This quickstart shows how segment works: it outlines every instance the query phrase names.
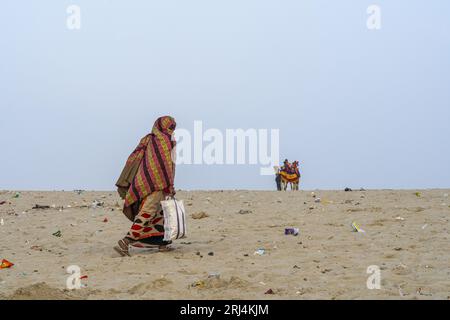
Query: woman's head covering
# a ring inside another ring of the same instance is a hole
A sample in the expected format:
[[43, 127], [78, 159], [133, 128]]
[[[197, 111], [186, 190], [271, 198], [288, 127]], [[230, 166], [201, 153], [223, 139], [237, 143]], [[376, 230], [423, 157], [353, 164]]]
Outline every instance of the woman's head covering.
[[129, 157], [127, 161], [126, 167], [139, 163], [139, 167], [128, 189], [125, 199], [125, 206], [127, 207], [138, 201], [143, 199], [152, 192], [157, 191], [164, 190], [172, 186], [174, 182], [175, 166], [172, 156], [172, 151], [175, 146], [175, 141], [172, 141], [172, 135], [176, 127], [175, 119], [167, 115], [156, 119], [151, 133], [142, 139], [137, 147]]
[[152, 134], [158, 135], [158, 134], [162, 133], [171, 136], [174, 131], [176, 127], [176, 124], [175, 119], [169, 116], [164, 116], [159, 118], [155, 121], [155, 122], [152, 129]]

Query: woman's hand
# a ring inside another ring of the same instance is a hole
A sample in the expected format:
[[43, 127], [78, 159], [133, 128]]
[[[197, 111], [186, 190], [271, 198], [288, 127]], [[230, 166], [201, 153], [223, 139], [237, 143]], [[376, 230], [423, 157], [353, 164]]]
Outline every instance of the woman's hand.
[[173, 185], [171, 186], [170, 186], [165, 189], [164, 188], [164, 193], [169, 196], [173, 196], [171, 197], [175, 196], [176, 192]]

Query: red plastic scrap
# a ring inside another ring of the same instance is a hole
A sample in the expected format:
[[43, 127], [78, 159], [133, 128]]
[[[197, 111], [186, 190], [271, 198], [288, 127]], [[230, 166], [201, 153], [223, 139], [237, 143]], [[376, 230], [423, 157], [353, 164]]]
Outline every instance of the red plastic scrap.
[[0, 265], [0, 269], [4, 269], [12, 267], [14, 264], [11, 262], [5, 259], [3, 259]]

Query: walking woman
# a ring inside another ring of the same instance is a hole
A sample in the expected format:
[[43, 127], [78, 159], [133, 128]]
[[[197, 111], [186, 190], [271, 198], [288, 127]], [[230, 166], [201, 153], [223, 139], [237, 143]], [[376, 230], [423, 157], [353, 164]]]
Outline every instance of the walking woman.
[[163, 251], [168, 251], [170, 242], [163, 241], [164, 235], [164, 224], [162, 210], [160, 203], [167, 195], [171, 196], [175, 194], [174, 186], [175, 164], [172, 158], [172, 151], [175, 146], [172, 136], [176, 126], [175, 120], [169, 116], [163, 116], [156, 120], [151, 133], [142, 138], [139, 144], [129, 157], [116, 185], [121, 198], [125, 200], [123, 212], [128, 219], [132, 222], [132, 226], [124, 238], [118, 241], [118, 245], [113, 248], [122, 256], [129, 255], [129, 245], [149, 248], [153, 247]]

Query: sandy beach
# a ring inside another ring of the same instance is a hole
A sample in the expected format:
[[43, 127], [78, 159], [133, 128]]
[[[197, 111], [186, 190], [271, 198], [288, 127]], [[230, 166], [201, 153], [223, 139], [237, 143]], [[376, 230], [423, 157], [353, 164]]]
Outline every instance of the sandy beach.
[[[178, 191], [177, 198], [184, 201], [188, 217], [188, 238], [174, 241], [173, 251], [162, 253], [135, 251], [132, 257], [120, 257], [112, 248], [125, 234], [131, 225], [121, 212], [122, 202], [115, 191], [107, 192], [27, 192], [3, 191], [0, 194], [0, 244], [0, 258], [15, 263], [11, 268], [0, 269], [0, 299], [450, 299], [450, 255], [449, 246], [450, 190], [424, 190], [315, 191], [315, 199], [309, 191], [285, 192], [265, 191]], [[67, 268], [76, 264], [81, 270], [83, 287], [78, 290], [66, 290]], [[367, 268], [372, 265], [380, 266], [381, 289], [368, 290], [366, 283], [368, 277]], [[297, 227], [300, 231], [298, 236], [284, 234], [285, 227]], [[353, 232], [351, 223], [356, 221], [365, 233]], [[195, 219], [191, 215], [205, 216], [202, 212], [206, 213], [206, 217]], [[262, 255], [254, 253], [259, 249], [265, 249]], [[60, 236], [52, 235], [59, 230]], [[45, 207], [32, 209], [36, 205]]]

